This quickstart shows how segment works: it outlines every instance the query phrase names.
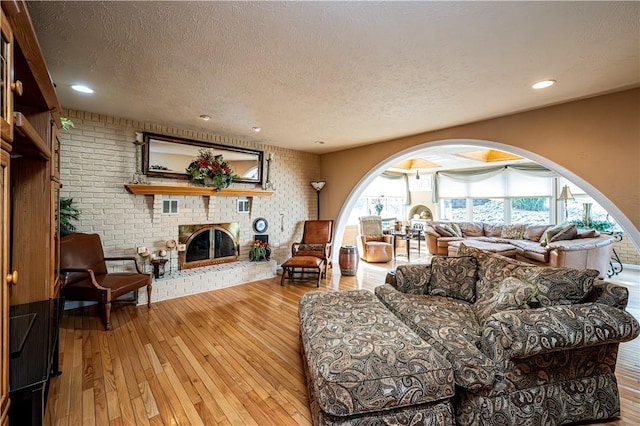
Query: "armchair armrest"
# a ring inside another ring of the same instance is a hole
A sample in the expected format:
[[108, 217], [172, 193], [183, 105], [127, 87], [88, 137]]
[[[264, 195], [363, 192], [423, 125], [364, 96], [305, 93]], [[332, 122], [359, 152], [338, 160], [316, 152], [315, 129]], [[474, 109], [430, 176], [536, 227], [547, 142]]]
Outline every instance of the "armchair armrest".
[[396, 283], [398, 291], [409, 294], [423, 294], [427, 293], [429, 283], [431, 276], [431, 265], [418, 264], [399, 265], [396, 270]]
[[129, 260], [134, 262], [137, 273], [143, 274], [143, 273], [147, 274], [146, 273], [140, 270], [139, 266], [135, 257], [131, 256], [121, 256], [117, 257], [105, 257], [104, 260], [107, 261], [118, 261]]
[[64, 274], [73, 272], [84, 273], [88, 274], [92, 285], [97, 289], [102, 290], [108, 290], [108, 289], [99, 285], [95, 277], [94, 271], [92, 269], [82, 268], [61, 268], [60, 270], [61, 274]]
[[497, 362], [503, 362], [509, 359], [530, 357], [539, 354], [606, 344], [618, 343], [631, 340], [638, 336], [640, 329], [638, 322], [627, 311], [599, 303], [583, 303], [575, 305], [565, 305], [541, 308], [498, 312], [487, 319], [482, 335], [481, 346], [484, 352]]

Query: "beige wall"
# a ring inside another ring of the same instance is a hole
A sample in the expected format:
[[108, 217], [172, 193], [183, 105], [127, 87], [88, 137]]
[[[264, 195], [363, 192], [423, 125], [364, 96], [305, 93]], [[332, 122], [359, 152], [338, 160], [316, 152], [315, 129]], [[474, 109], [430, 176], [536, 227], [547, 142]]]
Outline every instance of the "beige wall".
[[321, 178], [328, 183], [321, 193], [322, 217], [338, 219], [336, 237], [339, 242], [344, 225], [338, 217], [351, 192], [361, 180], [375, 169], [379, 169], [399, 159], [398, 152], [405, 152], [407, 158], [414, 149], [440, 145], [445, 141], [458, 144], [462, 140], [486, 141], [516, 152], [527, 153], [528, 157], [566, 176], [583, 188], [612, 214], [634, 242], [640, 248], [640, 93], [640, 88], [629, 90], [478, 122], [327, 154], [321, 155]]

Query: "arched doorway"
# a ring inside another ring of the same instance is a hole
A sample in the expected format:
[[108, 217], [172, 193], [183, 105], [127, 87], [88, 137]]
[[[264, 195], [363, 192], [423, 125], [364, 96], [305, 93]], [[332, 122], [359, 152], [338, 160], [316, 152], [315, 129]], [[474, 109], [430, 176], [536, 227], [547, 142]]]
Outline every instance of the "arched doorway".
[[[587, 192], [589, 196], [606, 209], [619, 225], [627, 232], [638, 250], [640, 246], [640, 237], [631, 222], [626, 217], [608, 198], [582, 178], [550, 160], [532, 152], [513, 146], [492, 141], [468, 139], [454, 139], [435, 141], [413, 146], [388, 157], [373, 168], [354, 186], [340, 210], [336, 223], [334, 238], [335, 242], [341, 243], [350, 214], [361, 194], [373, 180], [392, 165], [412, 157], [419, 156], [422, 151], [438, 149], [440, 147], [455, 145], [462, 145], [494, 149], [518, 155], [541, 165], [574, 183]], [[337, 250], [334, 250], [334, 261], [337, 261]]]

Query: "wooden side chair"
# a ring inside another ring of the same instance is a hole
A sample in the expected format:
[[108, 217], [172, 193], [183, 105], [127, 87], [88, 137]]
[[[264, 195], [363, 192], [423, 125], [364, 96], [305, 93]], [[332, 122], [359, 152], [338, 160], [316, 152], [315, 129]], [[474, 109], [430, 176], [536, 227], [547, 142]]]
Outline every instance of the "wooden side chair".
[[304, 223], [303, 235], [301, 241], [292, 244], [292, 256], [314, 256], [323, 260], [324, 268], [323, 277], [326, 277], [327, 265], [330, 261], [333, 232], [333, 220], [309, 220]]
[[[152, 287], [152, 279], [151, 274], [144, 273], [140, 270], [135, 257], [113, 257], [105, 258], [99, 234], [74, 233], [62, 238], [60, 243], [61, 247], [60, 267], [62, 276], [61, 293], [67, 300], [86, 301], [96, 301], [103, 307], [105, 330], [109, 330], [111, 326], [110, 319], [111, 304], [113, 299], [146, 286], [148, 298], [148, 307], [150, 307]], [[128, 260], [133, 261], [137, 272], [126, 272], [108, 273], [105, 261], [121, 261]]]

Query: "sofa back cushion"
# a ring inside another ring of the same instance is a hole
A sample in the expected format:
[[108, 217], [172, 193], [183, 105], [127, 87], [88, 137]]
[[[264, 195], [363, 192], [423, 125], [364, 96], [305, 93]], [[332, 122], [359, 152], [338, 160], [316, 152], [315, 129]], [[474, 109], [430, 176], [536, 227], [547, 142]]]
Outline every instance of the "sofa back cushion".
[[484, 236], [484, 230], [483, 223], [479, 222], [459, 222], [458, 224], [461, 230], [463, 237], [477, 237]]
[[577, 235], [577, 227], [574, 223], [563, 222], [547, 229], [542, 236], [540, 241], [541, 245], [545, 246], [554, 241], [567, 240], [574, 239]]
[[433, 227], [437, 233], [441, 236], [446, 237], [451, 237], [455, 236], [453, 231], [449, 225], [445, 224], [434, 224]]
[[501, 237], [502, 230], [503, 226], [502, 224], [496, 224], [484, 223], [483, 225], [484, 235], [490, 237]]
[[551, 225], [528, 225], [525, 230], [524, 235], [524, 239], [536, 242], [538, 242], [541, 240], [542, 236], [547, 229], [551, 227]]
[[476, 280], [477, 262], [475, 258], [471, 256], [453, 257], [442, 257], [438, 256], [433, 258], [431, 266], [431, 276], [429, 286], [429, 294], [433, 295], [450, 297], [466, 301], [472, 304], [476, 299]]
[[474, 311], [481, 325], [492, 315], [498, 312], [507, 310], [524, 309], [529, 308], [529, 304], [538, 292], [538, 287], [533, 283], [514, 277], [506, 277], [499, 286], [493, 288], [479, 298], [474, 304]]

